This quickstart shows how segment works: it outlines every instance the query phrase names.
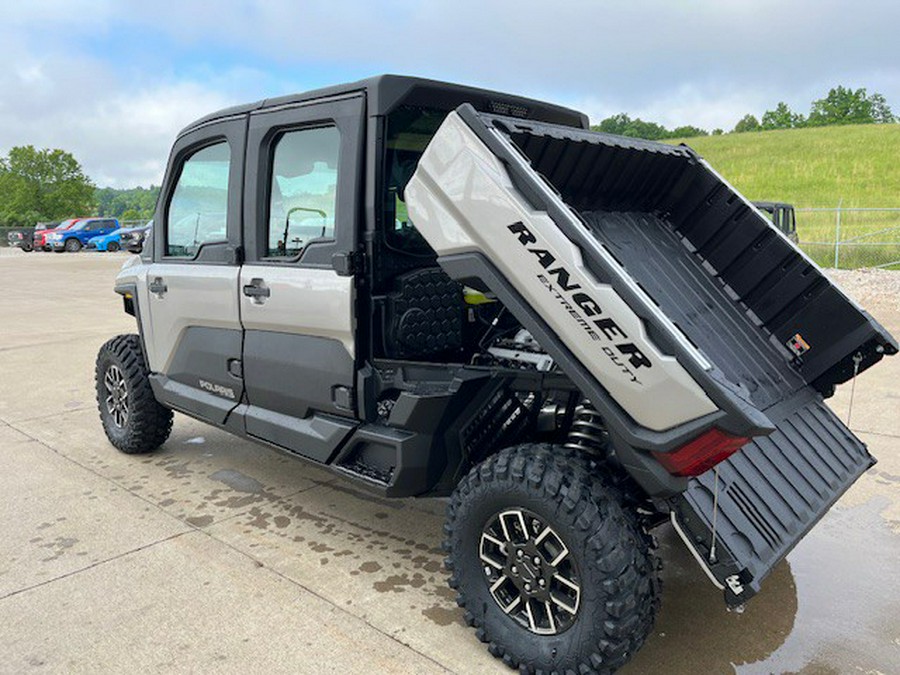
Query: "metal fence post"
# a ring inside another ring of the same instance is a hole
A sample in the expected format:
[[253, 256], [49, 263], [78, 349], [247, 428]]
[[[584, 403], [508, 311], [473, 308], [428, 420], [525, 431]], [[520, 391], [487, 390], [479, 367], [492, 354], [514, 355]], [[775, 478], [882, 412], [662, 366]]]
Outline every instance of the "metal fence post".
[[841, 209], [843, 198], [841, 197], [838, 204], [836, 212], [835, 250], [834, 257], [834, 268], [839, 270], [839, 254], [840, 242], [841, 220]]

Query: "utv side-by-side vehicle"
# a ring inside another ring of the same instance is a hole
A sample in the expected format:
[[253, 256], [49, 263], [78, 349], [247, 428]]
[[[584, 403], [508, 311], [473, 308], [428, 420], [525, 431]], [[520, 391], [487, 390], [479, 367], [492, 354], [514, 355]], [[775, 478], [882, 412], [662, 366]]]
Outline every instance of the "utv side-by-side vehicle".
[[797, 231], [795, 211], [793, 205], [788, 203], [778, 202], [757, 201], [752, 204], [760, 211], [781, 231], [794, 243], [799, 243], [799, 237]]
[[495, 92], [405, 77], [384, 77], [222, 110], [189, 125], [175, 143], [144, 252], [126, 262], [115, 284], [140, 333], [113, 338], [98, 353], [96, 385], [102, 423], [111, 443], [126, 453], [150, 452], [166, 441], [175, 410], [321, 465], [389, 497], [449, 497], [445, 537], [449, 575], [466, 620], [495, 655], [524, 672], [610, 672], [638, 650], [650, 631], [660, 600], [652, 529], [668, 521], [729, 605], [741, 605], [761, 589], [765, 577], [875, 459], [823, 402], [838, 386], [897, 350], [897, 342], [691, 149], [591, 132], [583, 113]]

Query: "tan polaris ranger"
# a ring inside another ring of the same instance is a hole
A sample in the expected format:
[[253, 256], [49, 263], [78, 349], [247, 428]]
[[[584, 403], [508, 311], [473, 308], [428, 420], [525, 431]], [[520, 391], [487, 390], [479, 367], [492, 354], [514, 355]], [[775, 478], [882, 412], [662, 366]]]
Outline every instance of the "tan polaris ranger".
[[875, 460], [824, 403], [838, 385], [898, 350], [895, 340], [821, 273], [818, 267], [690, 149], [590, 132], [583, 113], [496, 92], [404, 77], [384, 77], [222, 110], [189, 125], [175, 141], [148, 242], [117, 276], [116, 287], [139, 332], [114, 338], [99, 351], [95, 376], [102, 423], [111, 443], [127, 454], [153, 451], [168, 439], [175, 410], [320, 465], [389, 497], [449, 497], [446, 528], [447, 567], [466, 619], [493, 654], [524, 673], [613, 672], [638, 651], [651, 629], [660, 601], [652, 528], [669, 521], [728, 604], [739, 605], [760, 591], [769, 572]]

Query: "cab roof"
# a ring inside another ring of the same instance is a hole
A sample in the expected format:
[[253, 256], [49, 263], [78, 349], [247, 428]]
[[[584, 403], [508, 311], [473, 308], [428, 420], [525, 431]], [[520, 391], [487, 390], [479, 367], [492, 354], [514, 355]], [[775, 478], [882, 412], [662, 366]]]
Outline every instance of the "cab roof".
[[579, 111], [536, 100], [478, 88], [414, 77], [385, 74], [349, 83], [278, 97], [226, 108], [200, 118], [183, 129], [179, 136], [205, 124], [220, 119], [276, 107], [358, 92], [366, 92], [368, 116], [385, 116], [400, 105], [407, 104], [438, 107], [450, 110], [463, 103], [472, 103], [478, 110], [521, 117], [588, 129], [588, 117]]

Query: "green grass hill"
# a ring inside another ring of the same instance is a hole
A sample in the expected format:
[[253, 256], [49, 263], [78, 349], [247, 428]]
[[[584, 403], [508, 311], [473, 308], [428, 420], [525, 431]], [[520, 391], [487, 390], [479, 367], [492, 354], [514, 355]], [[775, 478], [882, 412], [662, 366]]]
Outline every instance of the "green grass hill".
[[[685, 139], [686, 143], [701, 155], [739, 191], [751, 200], [789, 202], [800, 208], [836, 208], [842, 199], [842, 208], [900, 208], [900, 124], [873, 124], [743, 133]], [[838, 232], [837, 216], [833, 211], [817, 212], [797, 212], [797, 229], [801, 248], [821, 265], [848, 268], [877, 266], [900, 270], [900, 211], [855, 212], [842, 210]], [[839, 251], [835, 241], [841, 242]]]
[[844, 207], [900, 207], [900, 124], [825, 126], [824, 127], [731, 134], [669, 141], [675, 143], [684, 142], [700, 154], [723, 176], [750, 200], [769, 200], [793, 203], [797, 207], [836, 207], [842, 197]]

